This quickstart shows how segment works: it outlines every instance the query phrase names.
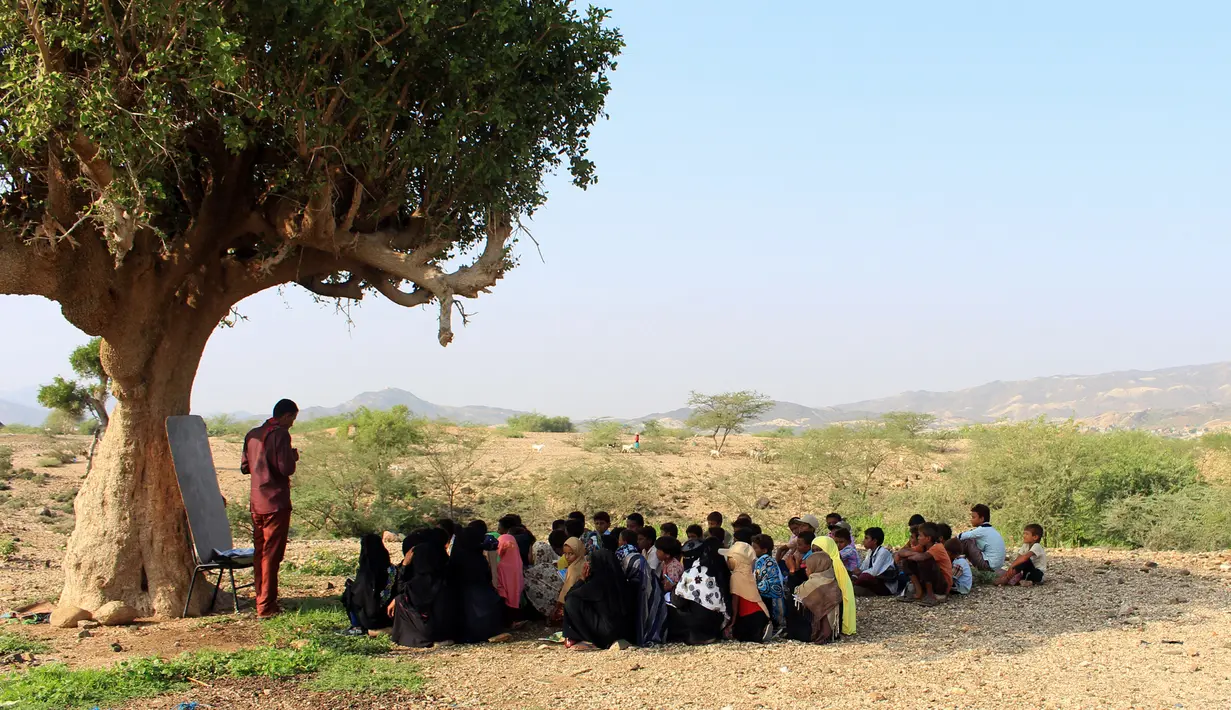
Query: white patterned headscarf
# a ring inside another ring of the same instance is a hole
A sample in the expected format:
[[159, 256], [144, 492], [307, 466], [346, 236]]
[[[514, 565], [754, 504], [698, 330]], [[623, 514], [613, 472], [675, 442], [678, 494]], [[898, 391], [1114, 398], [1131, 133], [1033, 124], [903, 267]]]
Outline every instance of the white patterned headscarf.
[[686, 570], [680, 581], [677, 585], [673, 597], [687, 599], [700, 605], [704, 608], [722, 613], [725, 619], [728, 618], [723, 592], [720, 588], [715, 578], [703, 564], [700, 560], [696, 560], [690, 569]]

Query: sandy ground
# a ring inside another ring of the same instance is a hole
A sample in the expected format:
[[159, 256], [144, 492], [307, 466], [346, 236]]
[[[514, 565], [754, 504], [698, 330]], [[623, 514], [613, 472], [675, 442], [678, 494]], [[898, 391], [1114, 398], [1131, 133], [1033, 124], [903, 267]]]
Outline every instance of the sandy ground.
[[[806, 707], [987, 708], [1007, 706], [1073, 708], [1231, 708], [1231, 552], [1207, 554], [1155, 553], [1084, 549], [1052, 551], [1048, 584], [1032, 589], [977, 588], [972, 596], [932, 610], [880, 598], [858, 601], [859, 635], [823, 648], [785, 641], [762, 645], [726, 643], [702, 648], [673, 647], [580, 653], [541, 644], [542, 627], [521, 632], [513, 643], [397, 654], [429, 679], [424, 692], [366, 696], [311, 692], [298, 681], [228, 680], [159, 698], [133, 701], [125, 708], [168, 708], [190, 699], [212, 708], [559, 708], [802, 708]], [[16, 554], [0, 562], [0, 610], [56, 597], [61, 583], [60, 560], [73, 517], [56, 498], [80, 485], [84, 464], [37, 470], [49, 476], [44, 482], [14, 480], [0, 511], [0, 534], [18, 538]], [[103, 666], [128, 656], [175, 653], [203, 648], [230, 650], [259, 643], [260, 629], [247, 611], [240, 615], [141, 623], [127, 629], [99, 629], [92, 638], [78, 639], [76, 631], [7, 624], [1, 628], [47, 640], [54, 648], [35, 662], [61, 660], [73, 666]], [[698, 516], [720, 504], [699, 485], [707, 476], [751, 465], [737, 454], [760, 441], [742, 437], [726, 459], [709, 460], [707, 447], [687, 447], [683, 455], [641, 455], [638, 462], [668, 482], [680, 515]], [[501, 441], [493, 459], [525, 459], [533, 442], [547, 446], [516, 474], [531, 480], [543, 471], [621, 454], [589, 454], [569, 444], [562, 435]], [[291, 599], [337, 596], [342, 578], [285, 574], [284, 594]], [[234, 469], [239, 445], [216, 440], [215, 454], [225, 495], [243, 501], [245, 480]], [[287, 559], [299, 563], [325, 551], [354, 556], [352, 541], [292, 541]], [[30, 466], [47, 444], [39, 437], [0, 436], [0, 446], [14, 446], [16, 466]], [[775, 501], [765, 518], [783, 517], [789, 501]], [[907, 482], [930, 471], [904, 471]]]

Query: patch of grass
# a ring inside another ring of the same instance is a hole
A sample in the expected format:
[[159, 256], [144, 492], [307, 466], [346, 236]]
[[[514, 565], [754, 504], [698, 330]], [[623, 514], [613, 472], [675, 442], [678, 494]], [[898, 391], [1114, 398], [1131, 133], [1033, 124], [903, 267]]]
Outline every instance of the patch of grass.
[[285, 678], [318, 671], [329, 659], [329, 654], [316, 646], [309, 644], [300, 649], [264, 648], [225, 652], [208, 651], [184, 654], [169, 660], [152, 657], [124, 661], [110, 668], [73, 670], [62, 664], [51, 664], [35, 667], [23, 673], [13, 672], [0, 675], [0, 701], [19, 703], [18, 707], [39, 710], [116, 705], [133, 698], [154, 696], [183, 688], [190, 678], [201, 681], [224, 677], [254, 677]]
[[[25, 672], [0, 673], [0, 702], [16, 701], [19, 707], [34, 710], [119, 705], [133, 698], [155, 696], [184, 688], [190, 679], [205, 682], [222, 677], [247, 677], [286, 678], [320, 672], [312, 686], [328, 690], [351, 690], [365, 692], [385, 692], [396, 689], [418, 689], [424, 681], [413, 664], [400, 665], [392, 659], [370, 658], [388, 651], [392, 645], [388, 637], [342, 637], [336, 633], [348, 625], [345, 612], [337, 601], [309, 603], [296, 612], [287, 612], [264, 625], [267, 646], [230, 652], [206, 651], [188, 653], [166, 660], [155, 657], [127, 660], [107, 669], [72, 670], [61, 664], [40, 665]], [[0, 643], [9, 643], [10, 636], [0, 636]], [[14, 636], [12, 643], [29, 641]]]
[[68, 490], [62, 491], [52, 494], [51, 499], [52, 500], [58, 503], [72, 503], [75, 499], [78, 492], [78, 488], [73, 488]]
[[36, 458], [35, 466], [41, 468], [54, 468], [61, 467], [64, 463], [58, 459], [60, 458], [55, 458], [47, 456]]
[[342, 655], [377, 655], [388, 652], [393, 645], [388, 636], [382, 635], [375, 638], [364, 636], [340, 636], [338, 632], [350, 626], [345, 611], [339, 602], [331, 600], [315, 600], [293, 612], [285, 612], [264, 623], [265, 640], [273, 646], [287, 646], [300, 642], [307, 642], [319, 648]]
[[[46, 643], [9, 632], [0, 632], [0, 655], [16, 653], [45, 653], [50, 650]], [[10, 545], [13, 541], [9, 540]]]
[[355, 572], [358, 562], [357, 556], [350, 556], [326, 550], [319, 550], [314, 552], [308, 560], [301, 563], [285, 562], [282, 569], [287, 572], [309, 575], [334, 577], [350, 575]]
[[314, 680], [308, 686], [317, 691], [344, 691], [360, 693], [381, 693], [399, 690], [417, 691], [424, 686], [424, 678], [419, 674], [417, 665], [387, 658], [373, 658], [358, 656], [348, 656], [336, 660], [324, 667]]
[[[6, 559], [14, 554], [17, 550], [17, 546], [15, 542], [11, 537], [6, 535], [7, 536], [0, 536], [0, 559]], [[2, 642], [0, 642], [0, 648], [2, 648]]]

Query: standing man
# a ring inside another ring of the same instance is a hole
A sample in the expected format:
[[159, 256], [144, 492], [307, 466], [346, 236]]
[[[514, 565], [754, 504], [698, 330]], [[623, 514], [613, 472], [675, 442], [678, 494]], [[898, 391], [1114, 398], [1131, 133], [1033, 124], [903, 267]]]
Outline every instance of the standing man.
[[284, 398], [275, 405], [271, 419], [246, 434], [241, 462], [241, 472], [251, 478], [250, 508], [254, 534], [254, 585], [257, 619], [268, 619], [278, 614], [278, 573], [285, 551], [291, 514], [290, 476], [295, 473], [298, 453], [292, 446], [289, 430], [293, 425], [298, 413], [297, 404]]

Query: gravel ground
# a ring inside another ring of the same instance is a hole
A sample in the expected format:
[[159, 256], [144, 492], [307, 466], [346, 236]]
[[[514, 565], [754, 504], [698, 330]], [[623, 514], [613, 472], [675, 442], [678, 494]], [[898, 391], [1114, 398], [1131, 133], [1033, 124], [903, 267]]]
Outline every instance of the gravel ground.
[[232, 681], [126, 706], [132, 710], [153, 710], [191, 699], [215, 708], [617, 708], [666, 708], [750, 710], [760, 708], [999, 708], [1008, 705], [1030, 708], [1231, 708], [1231, 573], [1220, 568], [1229, 558], [1218, 555], [1148, 554], [1086, 549], [1053, 552], [1049, 584], [1031, 589], [977, 588], [972, 596], [932, 610], [883, 598], [859, 600], [859, 636], [825, 647], [782, 641], [766, 645], [726, 643], [696, 649], [681, 646], [581, 653], [539, 643], [540, 629], [524, 632], [513, 643], [398, 654], [421, 667], [429, 682], [424, 694], [361, 696], [310, 692], [296, 683]]

